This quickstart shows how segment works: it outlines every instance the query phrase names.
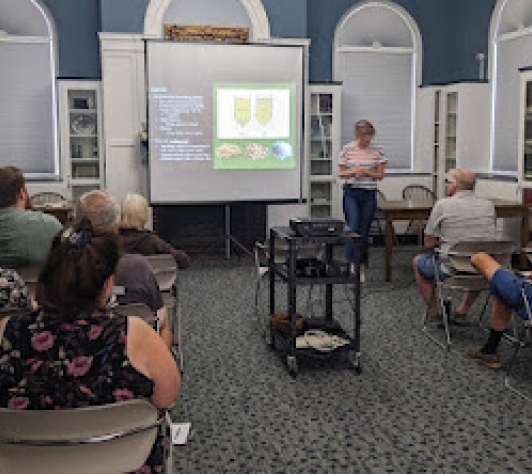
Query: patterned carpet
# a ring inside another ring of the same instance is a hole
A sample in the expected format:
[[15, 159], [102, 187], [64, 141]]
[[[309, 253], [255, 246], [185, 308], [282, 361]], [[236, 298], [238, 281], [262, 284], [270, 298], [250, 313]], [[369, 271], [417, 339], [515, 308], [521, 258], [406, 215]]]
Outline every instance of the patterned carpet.
[[[193, 473], [422, 473], [505, 473], [532, 472], [532, 408], [522, 399], [503, 387], [503, 371], [493, 372], [463, 357], [463, 350], [484, 340], [487, 334], [477, 326], [454, 329], [451, 353], [444, 353], [419, 330], [423, 306], [414, 284], [410, 262], [417, 249], [405, 246], [394, 254], [394, 282], [384, 283], [383, 248], [373, 248], [368, 276], [362, 292], [362, 375], [357, 375], [344, 356], [325, 361], [300, 363], [298, 378], [289, 376], [284, 360], [266, 344], [253, 313], [253, 293], [255, 273], [251, 260], [197, 262], [179, 275], [183, 320], [182, 340], [185, 350], [185, 370], [181, 398], [172, 415], [176, 422], [192, 421], [192, 431], [187, 445], [174, 447], [176, 472]], [[336, 286], [334, 314], [350, 331], [352, 317], [348, 306], [353, 294], [347, 287]], [[320, 290], [314, 288], [308, 305], [307, 288], [298, 291], [298, 311], [320, 315]], [[501, 355], [504, 363], [510, 359], [511, 346], [503, 341]], [[531, 350], [523, 350], [524, 364], [532, 362]], [[261, 308], [266, 311], [266, 295], [262, 295]], [[525, 381], [531, 374], [521, 373], [517, 375]]]

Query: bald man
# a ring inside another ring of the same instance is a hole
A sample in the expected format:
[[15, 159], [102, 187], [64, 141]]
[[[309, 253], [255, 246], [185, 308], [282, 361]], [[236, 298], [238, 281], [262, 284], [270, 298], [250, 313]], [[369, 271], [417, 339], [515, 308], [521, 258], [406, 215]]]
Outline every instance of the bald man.
[[[432, 210], [425, 231], [425, 247], [430, 250], [440, 246], [440, 258], [435, 259], [443, 278], [448, 278], [451, 272], [446, 260], [446, 252], [457, 242], [467, 240], [493, 240], [496, 236], [496, 224], [495, 210], [492, 202], [476, 196], [474, 192], [476, 177], [472, 171], [465, 169], [451, 169], [446, 176], [446, 197], [437, 201]], [[424, 253], [415, 257], [413, 263], [414, 275], [422, 296], [429, 307], [430, 318], [435, 320], [439, 319], [437, 302], [434, 297], [435, 281], [435, 262], [432, 253]], [[478, 292], [466, 292], [462, 301], [454, 313], [452, 320], [458, 324], [466, 324], [467, 313], [478, 296]]]

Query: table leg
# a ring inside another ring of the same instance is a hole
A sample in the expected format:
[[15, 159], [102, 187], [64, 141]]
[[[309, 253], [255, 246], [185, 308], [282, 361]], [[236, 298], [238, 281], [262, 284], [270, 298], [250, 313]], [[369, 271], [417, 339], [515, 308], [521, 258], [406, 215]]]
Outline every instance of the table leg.
[[386, 219], [385, 240], [385, 282], [391, 282], [391, 259], [392, 255], [393, 235], [394, 232], [393, 227], [393, 223], [390, 219]]

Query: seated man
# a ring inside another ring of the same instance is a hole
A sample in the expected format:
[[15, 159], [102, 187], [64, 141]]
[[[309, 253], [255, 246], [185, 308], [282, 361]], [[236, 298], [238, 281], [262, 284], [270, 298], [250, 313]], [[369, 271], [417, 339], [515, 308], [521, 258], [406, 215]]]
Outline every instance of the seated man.
[[[497, 355], [497, 349], [503, 335], [509, 324], [513, 309], [522, 319], [530, 319], [526, 309], [526, 305], [532, 305], [532, 285], [523, 277], [515, 274], [503, 267], [486, 253], [477, 253], [471, 259], [472, 265], [490, 281], [490, 290], [493, 296], [490, 323], [490, 333], [484, 346], [470, 349], [466, 352], [466, 356], [492, 369], [497, 369], [501, 367], [501, 363]], [[523, 289], [525, 294], [526, 300], [523, 296]]]
[[47, 256], [54, 236], [62, 229], [61, 223], [51, 215], [33, 211], [28, 209], [29, 196], [26, 187], [25, 179], [20, 169], [11, 166], [0, 168], [0, 265], [6, 268], [16, 268], [33, 263], [43, 262]]
[[[441, 258], [439, 270], [443, 278], [449, 277], [450, 270], [446, 263], [446, 252], [457, 242], [467, 240], [491, 240], [495, 238], [495, 210], [493, 204], [488, 200], [475, 196], [474, 191], [476, 180], [475, 174], [469, 170], [463, 169], [451, 169], [446, 179], [446, 197], [437, 201], [432, 210], [425, 231], [425, 245], [429, 250], [439, 246]], [[425, 253], [415, 257], [413, 264], [415, 279], [420, 289], [422, 296], [429, 307], [429, 314], [432, 320], [440, 319], [436, 298], [434, 298], [435, 280], [434, 256], [430, 253]], [[453, 322], [465, 324], [465, 317], [478, 296], [478, 292], [466, 292], [461, 303], [457, 308], [453, 316]]]
[[[156, 279], [149, 263], [143, 255], [133, 254], [123, 254], [119, 261], [115, 276], [115, 286], [124, 288], [124, 294], [118, 297], [119, 303], [143, 303], [152, 309], [159, 319], [159, 327], [161, 336], [169, 348], [171, 344], [171, 334], [168, 314], [158, 287]], [[104, 191], [95, 190], [86, 193], [81, 196], [77, 204], [76, 215], [77, 219], [88, 218], [94, 227], [119, 233], [120, 207], [112, 196]]]

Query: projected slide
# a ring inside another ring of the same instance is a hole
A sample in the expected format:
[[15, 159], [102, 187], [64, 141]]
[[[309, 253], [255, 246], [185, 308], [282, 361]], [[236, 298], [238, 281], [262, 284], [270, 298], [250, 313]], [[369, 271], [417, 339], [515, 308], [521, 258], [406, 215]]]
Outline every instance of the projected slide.
[[215, 114], [216, 120], [214, 126], [214, 169], [286, 169], [295, 167], [296, 138], [294, 129], [296, 101], [295, 92], [296, 84], [234, 84], [214, 83]]
[[157, 204], [241, 202], [297, 202], [303, 197], [304, 161], [302, 157], [304, 102], [304, 47], [288, 45], [186, 43], [154, 40], [146, 43], [149, 157], [148, 161], [150, 202]]

